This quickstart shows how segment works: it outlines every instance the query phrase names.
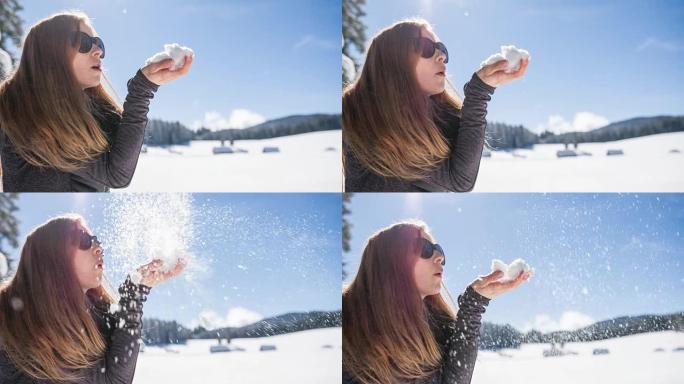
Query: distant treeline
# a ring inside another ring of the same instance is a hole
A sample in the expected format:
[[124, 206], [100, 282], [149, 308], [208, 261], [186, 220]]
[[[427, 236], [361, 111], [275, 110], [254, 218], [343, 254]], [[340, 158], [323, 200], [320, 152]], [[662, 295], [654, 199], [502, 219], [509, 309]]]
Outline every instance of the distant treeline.
[[684, 332], [684, 312], [664, 315], [654, 315], [626, 316], [599, 322], [574, 331], [559, 331], [544, 333], [536, 330], [532, 330], [526, 333], [522, 333], [509, 325], [500, 325], [484, 322], [481, 329], [480, 348], [496, 350], [506, 348], [517, 348], [523, 343], [560, 343], [593, 341], [619, 337], [641, 333], [671, 330]]
[[[547, 131], [537, 135], [521, 125], [513, 125], [497, 122], [488, 122], [486, 130], [486, 143], [492, 149], [507, 149], [524, 148], [543, 143], [568, 143], [605, 142], [662, 133], [684, 131], [684, 116], [657, 116], [635, 118], [610, 124], [604, 127], [585, 132], [575, 132], [556, 134]], [[148, 146], [186, 144], [191, 140], [250, 140], [271, 138], [311, 132], [341, 129], [341, 114], [316, 114], [314, 115], [297, 115], [271, 120], [249, 128], [212, 131], [204, 127], [194, 132], [178, 122], [168, 122], [152, 118], [148, 123], [145, 142]]]
[[318, 131], [335, 130], [341, 129], [341, 115], [337, 114], [330, 115], [324, 114], [318, 114], [314, 115], [296, 115], [268, 121], [252, 127], [243, 129], [228, 129], [217, 131], [211, 131], [207, 129], [200, 129], [197, 133], [198, 139], [203, 140], [243, 140], [264, 139]]
[[186, 144], [192, 140], [246, 140], [265, 139], [311, 132], [341, 129], [341, 116], [337, 114], [317, 114], [313, 115], [297, 115], [271, 120], [249, 128], [241, 129], [228, 129], [217, 131], [212, 131], [206, 128], [201, 128], [196, 131], [192, 131], [179, 122], [168, 122], [156, 119], [152, 119], [148, 122], [145, 140], [145, 144], [153, 146]]
[[509, 125], [504, 123], [488, 122], [486, 132], [487, 144], [494, 149], [510, 149], [530, 147], [535, 144], [548, 143], [569, 143], [606, 142], [644, 136], [654, 134], [684, 131], [684, 116], [658, 116], [654, 117], [644, 117], [631, 119], [610, 124], [604, 127], [585, 132], [574, 132], [559, 134], [555, 134], [547, 131], [537, 135], [521, 125]]
[[503, 149], [524, 148], [529, 147], [539, 142], [538, 136], [521, 125], [514, 126], [503, 123], [493, 122], [487, 122], [487, 124], [485, 136], [488, 147], [495, 149]]
[[151, 146], [186, 144], [190, 141], [195, 139], [196, 133], [178, 122], [168, 122], [156, 119], [152, 119], [148, 121], [144, 143]]
[[156, 319], [145, 319], [143, 322], [143, 339], [146, 344], [151, 345], [160, 345], [185, 343], [186, 340], [191, 337], [192, 331], [185, 327], [175, 321], [167, 321]]
[[[625, 316], [598, 322], [575, 331], [557, 331], [545, 333], [532, 329], [526, 333], [520, 332], [508, 324], [502, 325], [485, 322], [481, 326], [479, 345], [480, 349], [495, 350], [506, 348], [517, 348], [524, 343], [560, 343], [594, 341], [642, 333], [672, 330], [684, 333], [684, 312], [663, 315]], [[265, 319], [250, 325], [237, 328], [224, 328], [208, 330], [200, 326], [192, 330], [186, 328], [174, 321], [166, 321], [150, 319], [144, 321], [143, 339], [147, 345], [159, 345], [185, 343], [188, 339], [235, 338], [245, 338], [269, 336], [312, 329], [342, 326], [341, 311], [313, 311], [302, 313], [290, 313]]]
[[147, 345], [159, 345], [185, 343], [188, 339], [235, 338], [241, 338], [262, 337], [320, 328], [342, 327], [341, 311], [313, 311], [301, 313], [290, 313], [268, 318], [246, 326], [234, 328], [230, 327], [212, 330], [208, 330], [201, 326], [191, 330], [173, 321], [166, 321], [153, 319], [143, 321], [143, 339]]
[[603, 142], [619, 140], [655, 134], [684, 131], [684, 116], [656, 116], [658, 117], [635, 118], [610, 124], [604, 127], [585, 132], [573, 132], [556, 135], [547, 133], [540, 136], [540, 143], [564, 143]]

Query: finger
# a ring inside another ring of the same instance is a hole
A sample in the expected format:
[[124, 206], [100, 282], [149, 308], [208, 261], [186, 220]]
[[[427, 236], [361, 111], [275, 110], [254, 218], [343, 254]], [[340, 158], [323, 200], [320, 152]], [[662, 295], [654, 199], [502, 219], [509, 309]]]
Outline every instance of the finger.
[[501, 60], [499, 61], [485, 66], [480, 70], [482, 71], [484, 76], [489, 76], [499, 70], [500, 70], [500, 66], [507, 62], [505, 61], [507, 60]]
[[183, 64], [184, 65], [179, 68], [174, 70], [170, 70], [171, 77], [169, 79], [174, 80], [180, 77], [185, 75], [189, 71], [192, 64], [192, 59], [190, 55], [184, 57], [184, 61]]
[[158, 62], [150, 64], [150, 69], [151, 73], [162, 71], [162, 70], [170, 68], [173, 64], [173, 60], [172, 58], [168, 58]]
[[473, 288], [478, 289], [484, 288], [502, 276], [502, 271], [495, 271], [486, 276], [478, 276], [478, 278], [471, 284]]
[[155, 285], [159, 283], [161, 280], [162, 273], [158, 271], [154, 271], [151, 275], [151, 279], [154, 283]]
[[524, 74], [527, 68], [529, 61], [529, 59], [525, 59], [521, 64], [520, 68], [515, 73], [516, 77], [522, 77]]
[[178, 274], [184, 270], [187, 263], [179, 261], [176, 265], [172, 271], [172, 276], [174, 276]]
[[153, 261], [149, 263], [149, 268], [153, 270], [155, 270], [162, 266], [163, 265], [163, 261], [159, 259], [154, 259]]
[[187, 73], [190, 69], [194, 60], [194, 56], [190, 55], [189, 55], [185, 57], [185, 60], [184, 65], [181, 70], [183, 75]]
[[515, 288], [524, 282], [526, 273], [522, 272], [521, 272], [519, 276], [514, 280], [504, 283], [502, 283], [502, 288], [505, 290], [509, 290]]
[[518, 78], [522, 76], [522, 75], [519, 69], [518, 71], [509, 73], [502, 71], [494, 75], [500, 84], [508, 83], [509, 82]]
[[483, 277], [482, 278], [486, 285], [490, 283], [494, 282], [498, 280], [504, 275], [502, 271], [498, 270], [491, 272], [490, 274]]
[[501, 62], [501, 61], [494, 63], [486, 66], [482, 68], [482, 71], [484, 76], [488, 76], [492, 74], [495, 70], [494, 68], [498, 66]]
[[491, 65], [489, 69], [489, 74], [491, 75], [503, 70], [507, 67], [508, 63], [509, 62], [505, 59]]

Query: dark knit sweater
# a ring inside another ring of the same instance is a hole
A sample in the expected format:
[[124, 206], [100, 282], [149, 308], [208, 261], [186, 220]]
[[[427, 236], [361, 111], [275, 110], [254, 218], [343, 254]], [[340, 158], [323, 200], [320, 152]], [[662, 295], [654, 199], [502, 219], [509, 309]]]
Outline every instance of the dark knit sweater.
[[[89, 368], [77, 373], [83, 378], [74, 384], [132, 384], [140, 346], [139, 341], [142, 331], [142, 307], [151, 289], [144, 285], [133, 284], [129, 277], [119, 288], [120, 295], [119, 310], [113, 314], [109, 313], [109, 305], [103, 304], [95, 304], [88, 300], [89, 311], [105, 341], [107, 348], [104, 356]], [[37, 380], [32, 378], [16, 368], [7, 354], [0, 346], [0, 384], [53, 384], [51, 380]]]
[[[489, 303], [489, 299], [477, 293], [472, 287], [468, 287], [463, 294], [459, 296], [458, 301], [459, 308], [455, 320], [445, 322], [435, 325], [433, 332], [442, 350], [443, 359], [440, 368], [431, 375], [421, 380], [397, 382], [397, 384], [470, 384], [478, 351], [478, 345], [480, 333], [481, 319], [486, 307]], [[355, 378], [343, 368], [343, 384], [358, 384]]]
[[135, 171], [143, 142], [150, 102], [159, 86], [154, 84], [139, 71], [128, 83], [128, 92], [121, 116], [111, 112], [103, 112], [94, 114], [104, 132], [109, 138], [110, 148], [77, 171], [72, 173], [65, 172], [52, 168], [44, 168], [31, 165], [16, 153], [12, 144], [0, 129], [0, 151], [2, 167], [3, 192], [104, 192], [112, 188], [122, 188], [129, 185]]
[[345, 192], [400, 192], [451, 191], [464, 192], [473, 190], [478, 173], [484, 142], [486, 123], [487, 103], [496, 89], [484, 83], [477, 75], [473, 74], [472, 78], [464, 87], [464, 96], [463, 105], [460, 113], [449, 117], [440, 127], [449, 142], [451, 150], [449, 157], [437, 165], [424, 180], [416, 181], [410, 181], [397, 178], [380, 176], [365, 168], [354, 156], [348, 147], [344, 145], [345, 167]]

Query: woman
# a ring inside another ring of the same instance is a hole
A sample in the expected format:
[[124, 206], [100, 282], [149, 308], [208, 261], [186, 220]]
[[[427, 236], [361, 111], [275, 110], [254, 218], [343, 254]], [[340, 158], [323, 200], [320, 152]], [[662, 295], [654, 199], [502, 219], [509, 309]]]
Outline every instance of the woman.
[[152, 287], [180, 273], [186, 265], [181, 261], [169, 272], [160, 271], [161, 263], [156, 261], [139, 268], [136, 274], [140, 279], [137, 285], [129, 276], [119, 289], [121, 298], [117, 306], [102, 284], [104, 256], [103, 249], [97, 239], [86, 226], [84, 220], [77, 216], [65, 216], [52, 219], [35, 229], [27, 236], [15, 275], [9, 282], [0, 288], [0, 383], [132, 383], [139, 349], [142, 326], [141, 320], [143, 304]]
[[347, 384], [431, 383], [470, 384], [477, 353], [481, 317], [491, 298], [513, 289], [529, 278], [529, 274], [523, 273], [515, 280], [507, 283], [497, 282], [503, 275], [498, 271], [477, 279], [458, 298], [459, 310], [455, 317], [440, 291], [446, 255], [430, 234], [427, 225], [421, 222], [402, 222], [381, 230], [370, 237], [365, 247], [358, 272], [352, 283], [343, 290], [343, 382]]
[[160, 85], [170, 82], [186, 74], [191, 67], [192, 57], [186, 57], [183, 68], [171, 71], [172, 59], [150, 64], [138, 71], [128, 83], [128, 94], [122, 110], [101, 84], [103, 60], [105, 56], [105, 47], [84, 13], [66, 12], [49, 17], [32, 26], [25, 40], [19, 66], [11, 76], [0, 85], [0, 147], [4, 192], [46, 191], [106, 191], [110, 188], [122, 188], [129, 185], [135, 170], [143, 141], [150, 101]]
[[524, 59], [519, 70], [513, 73], [504, 73], [506, 60], [479, 69], [464, 87], [465, 98], [462, 102], [445, 88], [446, 78], [446, 67], [449, 57], [445, 44], [441, 43], [426, 21], [418, 19], [399, 22], [380, 32], [371, 42], [361, 74], [356, 81], [345, 89], [342, 96], [345, 191], [469, 191], [473, 189], [479, 168], [486, 125], [486, 107], [496, 87], [523, 76], [529, 61]]

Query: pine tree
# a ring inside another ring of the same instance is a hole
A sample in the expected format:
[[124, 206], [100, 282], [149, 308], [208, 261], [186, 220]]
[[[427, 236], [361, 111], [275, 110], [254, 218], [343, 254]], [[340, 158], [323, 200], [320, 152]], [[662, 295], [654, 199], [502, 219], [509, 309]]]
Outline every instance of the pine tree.
[[[12, 41], [15, 47], [20, 47], [23, 35], [23, 30], [22, 25], [23, 21], [18, 13], [24, 9], [19, 2], [19, 0], [0, 0], [0, 49], [7, 51], [8, 45], [8, 41]], [[12, 56], [13, 61], [17, 59]]]
[[[18, 198], [18, 194], [14, 193], [0, 193], [0, 257], [5, 257], [8, 253], [8, 249], [4, 248], [8, 246], [15, 249], [18, 245], [18, 221], [14, 214], [18, 209], [15, 202]], [[4, 276], [0, 276], [1, 279]]]
[[366, 3], [366, 0], [343, 0], [342, 9], [342, 25], [343, 41], [342, 54], [351, 58], [358, 67], [358, 63], [350, 51], [353, 45], [359, 53], [364, 53], [365, 49], [366, 35], [366, 27], [360, 19], [367, 14], [362, 10]]

